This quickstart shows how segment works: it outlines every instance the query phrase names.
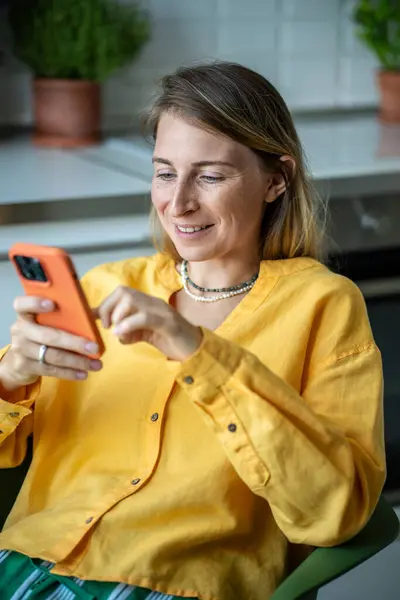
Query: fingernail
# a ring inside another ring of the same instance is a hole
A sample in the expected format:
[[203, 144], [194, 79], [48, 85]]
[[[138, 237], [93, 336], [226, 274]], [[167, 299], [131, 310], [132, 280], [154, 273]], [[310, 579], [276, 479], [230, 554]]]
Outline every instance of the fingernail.
[[53, 302], [49, 300], [43, 300], [41, 303], [41, 307], [45, 309], [52, 309], [54, 306]]
[[123, 324], [118, 324], [114, 326], [113, 331], [114, 334], [119, 335], [123, 333], [125, 333], [125, 328]]
[[76, 379], [81, 380], [82, 380], [86, 379], [88, 375], [87, 374], [86, 372], [77, 372], [76, 375]]
[[90, 354], [96, 354], [99, 350], [98, 346], [96, 343], [92, 342], [89, 342], [85, 344], [85, 351], [89, 353]]
[[102, 364], [101, 361], [97, 360], [94, 360], [90, 361], [90, 366], [91, 370], [97, 371], [101, 369], [102, 368]]

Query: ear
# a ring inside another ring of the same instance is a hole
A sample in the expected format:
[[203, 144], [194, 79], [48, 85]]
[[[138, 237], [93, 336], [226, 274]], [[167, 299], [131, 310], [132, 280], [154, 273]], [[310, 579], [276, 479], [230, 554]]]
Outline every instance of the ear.
[[281, 196], [287, 189], [288, 185], [292, 180], [294, 176], [296, 168], [295, 160], [290, 155], [284, 155], [279, 159], [282, 163], [282, 169], [283, 173], [280, 172], [272, 173], [269, 182], [267, 194], [265, 200], [267, 203], [271, 203]]

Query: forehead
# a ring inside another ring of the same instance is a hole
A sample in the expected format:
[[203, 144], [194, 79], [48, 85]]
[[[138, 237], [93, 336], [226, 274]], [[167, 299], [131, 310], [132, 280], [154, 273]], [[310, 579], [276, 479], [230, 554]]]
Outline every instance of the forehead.
[[158, 157], [167, 159], [173, 162], [181, 160], [193, 162], [204, 160], [221, 160], [240, 161], [254, 154], [249, 149], [228, 137], [218, 133], [205, 130], [195, 123], [167, 113], [161, 116], [158, 126], [154, 154]]

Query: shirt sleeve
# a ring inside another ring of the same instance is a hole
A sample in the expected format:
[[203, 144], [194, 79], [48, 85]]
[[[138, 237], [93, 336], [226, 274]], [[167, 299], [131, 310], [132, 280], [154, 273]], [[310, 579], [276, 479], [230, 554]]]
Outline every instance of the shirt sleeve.
[[[0, 468], [9, 468], [17, 466], [22, 463], [25, 457], [27, 448], [27, 440], [33, 431], [33, 419], [34, 404], [41, 394], [42, 384], [42, 378], [39, 378], [34, 384], [26, 386], [22, 386], [10, 396], [7, 395], [7, 400], [1, 398], [1, 385], [0, 388]], [[92, 285], [93, 273], [96, 275], [96, 269], [94, 269], [83, 276], [81, 280], [81, 284], [91, 306], [95, 305], [97, 289]], [[0, 362], [7, 352], [10, 346], [7, 346], [0, 350]]]
[[[41, 380], [29, 386], [23, 386], [5, 400], [0, 397], [0, 468], [9, 468], [17, 466], [22, 463], [26, 454], [27, 446], [27, 440], [33, 429], [33, 405], [40, 392]], [[0, 350], [0, 360], [4, 357], [9, 347]]]
[[382, 369], [380, 353], [373, 342], [331, 359], [318, 371], [313, 373], [301, 394], [275, 374], [252, 353], [210, 331], [204, 330], [204, 341], [198, 352], [182, 364], [177, 382], [187, 393], [219, 440], [237, 473], [253, 492], [267, 500], [278, 525], [290, 542], [319, 546], [331, 546], [341, 543], [356, 534], [368, 520], [379, 498], [385, 477], [382, 407]]

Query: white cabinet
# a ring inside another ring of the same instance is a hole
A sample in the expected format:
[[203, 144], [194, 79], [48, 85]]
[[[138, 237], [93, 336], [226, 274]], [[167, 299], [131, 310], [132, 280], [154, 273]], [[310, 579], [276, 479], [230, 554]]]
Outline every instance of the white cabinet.
[[8, 343], [10, 337], [9, 332], [9, 327], [15, 318], [15, 314], [12, 307], [12, 302], [14, 297], [21, 293], [21, 288], [15, 272], [9, 261], [2, 261], [0, 264], [0, 287], [1, 291], [0, 298], [0, 347], [2, 347]]

